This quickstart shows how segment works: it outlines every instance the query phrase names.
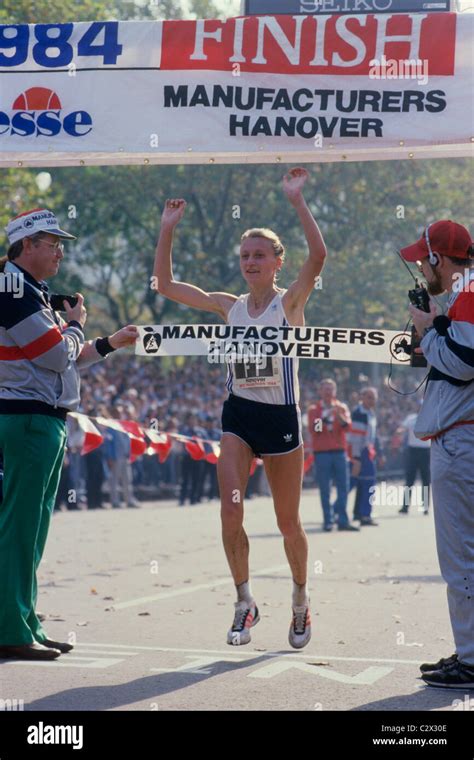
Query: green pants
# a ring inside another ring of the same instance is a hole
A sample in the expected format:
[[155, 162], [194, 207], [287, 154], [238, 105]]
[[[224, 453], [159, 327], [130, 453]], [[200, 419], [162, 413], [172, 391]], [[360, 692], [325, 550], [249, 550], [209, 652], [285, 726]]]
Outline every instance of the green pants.
[[0, 415], [0, 447], [3, 453], [4, 465], [3, 501], [0, 505], [0, 645], [18, 645], [45, 640], [47, 636], [36, 615], [37, 587], [36, 573], [44, 551], [60, 478], [66, 439], [66, 426], [63, 420], [43, 415]]

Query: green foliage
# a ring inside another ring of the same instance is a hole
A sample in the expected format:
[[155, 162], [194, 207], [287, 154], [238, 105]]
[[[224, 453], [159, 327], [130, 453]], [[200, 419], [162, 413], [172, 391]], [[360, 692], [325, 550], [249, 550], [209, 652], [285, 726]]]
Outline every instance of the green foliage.
[[[3, 0], [0, 9], [0, 23], [58, 23], [86, 21], [121, 20], [129, 20], [141, 18], [151, 18], [150, 8], [146, 5], [141, 6], [130, 0], [47, 0]], [[163, 2], [159, 1], [157, 6], [174, 4], [171, 2]]]
[[[178, 19], [185, 18], [183, 2], [179, 0], [2, 0], [0, 7], [0, 24], [13, 23], [46, 23], [115, 20], [166, 19]], [[230, 0], [217, 5], [211, 0], [190, 0], [189, 11], [194, 18], [216, 18], [231, 17], [240, 13], [240, 0]]]
[[[51, 205], [56, 206], [60, 199], [60, 187], [43, 192], [39, 192], [35, 179], [40, 170], [5, 169], [0, 171], [0, 196], [1, 200], [0, 207], [0, 232], [3, 238], [3, 230], [9, 219], [26, 210], [37, 207]], [[6, 244], [6, 237], [2, 240]]]
[[197, 18], [205, 19], [222, 18], [233, 14], [229, 14], [226, 7], [225, 13], [222, 9], [222, 5], [220, 11], [212, 0], [191, 0], [190, 5], [191, 13]]
[[[306, 254], [305, 240], [295, 212], [281, 190], [281, 177], [288, 167], [265, 165], [189, 166], [101, 167], [51, 169], [56, 210], [61, 220], [80, 236], [77, 243], [69, 246], [62, 273], [63, 283], [81, 287], [93, 307], [91, 317], [97, 326], [109, 329], [117, 323], [213, 321], [214, 315], [195, 312], [158, 296], [150, 287], [154, 253], [163, 205], [167, 197], [183, 197], [189, 202], [185, 215], [176, 232], [174, 251], [174, 276], [207, 289], [240, 293], [246, 288], [239, 267], [238, 249], [241, 233], [250, 226], [271, 226], [282, 238], [288, 251], [279, 285], [286, 288], [297, 274]], [[307, 309], [307, 324], [402, 329], [406, 320], [406, 292], [412, 283], [395, 250], [416, 240], [425, 224], [438, 218], [451, 218], [468, 225], [472, 222], [472, 192], [471, 163], [466, 159], [433, 161], [310, 164], [310, 183], [305, 195], [325, 237], [329, 254], [323, 273], [323, 288], [311, 295]], [[23, 171], [21, 175], [31, 194], [33, 172]], [[77, 219], [67, 219], [72, 209]], [[29, 196], [28, 205], [36, 203]]]

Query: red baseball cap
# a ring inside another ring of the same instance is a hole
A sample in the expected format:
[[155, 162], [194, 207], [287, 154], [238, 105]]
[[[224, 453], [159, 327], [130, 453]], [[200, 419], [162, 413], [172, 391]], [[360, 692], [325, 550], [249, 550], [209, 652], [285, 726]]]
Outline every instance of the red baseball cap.
[[401, 256], [407, 261], [414, 262], [429, 257], [428, 239], [432, 252], [447, 256], [461, 258], [469, 259], [469, 249], [473, 244], [469, 231], [463, 226], [450, 220], [440, 220], [440, 221], [430, 224], [424, 231], [420, 239], [415, 243], [400, 250]]

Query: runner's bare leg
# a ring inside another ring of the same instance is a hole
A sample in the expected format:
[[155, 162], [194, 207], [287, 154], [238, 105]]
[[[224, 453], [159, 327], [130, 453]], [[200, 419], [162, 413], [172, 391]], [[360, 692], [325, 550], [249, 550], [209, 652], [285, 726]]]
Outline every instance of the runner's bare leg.
[[299, 517], [299, 507], [301, 494], [303, 473], [303, 445], [288, 454], [272, 456], [265, 456], [263, 459], [266, 472], [273, 498], [278, 527], [283, 537], [285, 550], [292, 573], [293, 580], [299, 585], [306, 585], [307, 577], [308, 549], [307, 538]]
[[244, 497], [249, 477], [250, 469], [253, 457], [253, 452], [240, 438], [228, 433], [224, 433], [221, 440], [221, 453], [218, 461], [217, 470], [221, 503], [222, 534], [224, 549], [236, 587], [249, 580], [249, 541], [243, 526], [244, 510]]

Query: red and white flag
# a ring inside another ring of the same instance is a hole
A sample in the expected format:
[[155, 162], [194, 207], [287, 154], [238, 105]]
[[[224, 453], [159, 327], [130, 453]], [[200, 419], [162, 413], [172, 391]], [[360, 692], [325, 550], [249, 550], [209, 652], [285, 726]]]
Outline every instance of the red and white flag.
[[84, 434], [84, 438], [81, 451], [81, 456], [89, 453], [100, 446], [104, 440], [103, 436], [88, 416], [84, 414], [76, 413], [70, 413], [70, 415], [76, 419], [79, 427]]

